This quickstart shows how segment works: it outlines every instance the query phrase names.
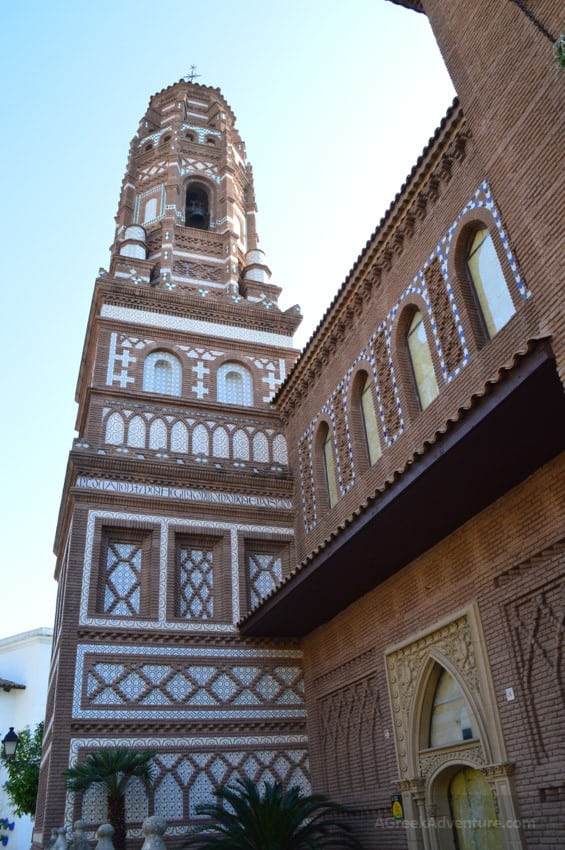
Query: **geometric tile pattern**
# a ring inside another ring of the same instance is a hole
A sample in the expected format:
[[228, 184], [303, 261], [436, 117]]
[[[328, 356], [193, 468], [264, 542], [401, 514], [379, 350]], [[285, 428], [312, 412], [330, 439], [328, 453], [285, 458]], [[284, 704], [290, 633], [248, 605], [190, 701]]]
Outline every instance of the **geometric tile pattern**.
[[270, 593], [282, 579], [282, 560], [280, 555], [257, 552], [249, 552], [247, 558], [248, 574], [248, 578], [250, 590], [250, 606], [253, 607]]
[[192, 549], [181, 547], [179, 553], [179, 577], [178, 616], [189, 617], [199, 619], [213, 618], [213, 550], [199, 549]]
[[[320, 415], [326, 413], [331, 419], [334, 454], [338, 459], [338, 491], [342, 497], [355, 482], [357, 475], [355, 468], [349, 470], [349, 457], [344, 452], [344, 434], [350, 434], [347, 412], [344, 408], [345, 426], [336, 429], [335, 398], [347, 384], [356, 364], [363, 360], [371, 363], [380, 416], [386, 447], [391, 446], [405, 429], [404, 418], [398, 394], [390, 343], [395, 321], [414, 294], [424, 302], [433, 334], [433, 340], [445, 385], [450, 383], [469, 361], [469, 352], [449, 276], [449, 257], [454, 235], [463, 217], [479, 207], [488, 211], [500, 238], [513, 275], [515, 287], [522, 300], [529, 298], [531, 294], [521, 277], [509, 245], [487, 180], [485, 180], [452, 224], [449, 229], [367, 342], [336, 388], [309, 424], [299, 441], [301, 450], [301, 485], [303, 505], [303, 522], [306, 532], [311, 531], [318, 521], [313, 469], [313, 438], [316, 432]], [[349, 438], [350, 456], [354, 461], [351, 442]], [[342, 457], [346, 460], [345, 469], [340, 461]]]
[[108, 542], [106, 561], [103, 611], [116, 616], [134, 616], [140, 613], [140, 581], [142, 554], [142, 544], [119, 542]]
[[168, 664], [162, 657], [141, 663], [126, 656], [115, 662], [87, 660], [85, 706], [109, 706], [108, 717], [112, 708], [125, 707], [133, 710], [155, 707], [165, 711], [169, 708], [184, 708], [211, 712], [218, 718], [218, 709], [229, 707], [251, 710], [264, 706], [303, 707], [304, 691], [301, 667], [276, 660], [268, 660], [260, 664], [251, 661], [226, 664], [222, 659], [202, 661], [174, 659]]
[[[286, 787], [297, 786], [305, 793], [310, 793], [309, 770], [306, 738], [301, 735], [267, 736], [228, 738], [192, 738], [173, 741], [165, 738], [119, 739], [122, 746], [156, 750], [155, 764], [155, 779], [148, 795], [140, 784], [132, 783], [126, 796], [126, 816], [129, 837], [141, 837], [141, 822], [149, 811], [166, 819], [168, 823], [167, 834], [172, 836], [185, 834], [187, 822], [198, 823], [199, 817], [195, 811], [199, 804], [214, 802], [214, 790], [241, 777], [249, 779], [261, 786], [266, 782], [280, 781]], [[92, 833], [107, 818], [106, 799], [103, 789], [95, 787], [82, 796], [81, 818], [86, 821], [88, 833]], [[115, 745], [115, 739], [72, 739], [71, 744], [70, 765], [82, 760], [89, 750]], [[65, 810], [65, 821], [69, 823], [73, 820], [73, 795], [68, 793]]]
[[194, 720], [220, 716], [227, 720], [250, 716], [254, 719], [301, 718], [305, 716], [303, 683], [300, 650], [276, 650], [202, 647], [170, 648], [143, 646], [129, 647], [113, 644], [101, 646], [87, 644], [78, 646], [73, 703], [73, 718], [94, 719], [100, 718], [150, 720]]

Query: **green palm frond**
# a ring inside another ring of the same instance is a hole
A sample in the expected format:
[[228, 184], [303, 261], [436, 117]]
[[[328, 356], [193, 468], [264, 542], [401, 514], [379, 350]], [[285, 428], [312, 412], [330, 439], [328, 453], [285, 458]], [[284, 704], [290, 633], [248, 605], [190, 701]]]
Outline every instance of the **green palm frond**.
[[294, 786], [285, 792], [281, 783], [266, 783], [262, 791], [251, 780], [236, 780], [235, 784], [226, 786], [215, 792], [217, 802], [200, 805], [197, 809], [197, 813], [213, 820], [211, 825], [202, 827], [189, 836], [183, 847], [198, 845], [205, 850], [286, 850], [321, 850], [334, 847], [360, 849], [360, 844], [343, 821], [344, 809], [321, 795], [304, 795], [299, 787]]
[[94, 784], [99, 783], [103, 784], [109, 796], [123, 794], [129, 780], [134, 777], [140, 779], [146, 788], [150, 787], [153, 775], [153, 760], [155, 753], [151, 751], [141, 752], [121, 747], [109, 747], [97, 752], [89, 753], [84, 761], [68, 769], [65, 773], [68, 789], [76, 792], [85, 791]]

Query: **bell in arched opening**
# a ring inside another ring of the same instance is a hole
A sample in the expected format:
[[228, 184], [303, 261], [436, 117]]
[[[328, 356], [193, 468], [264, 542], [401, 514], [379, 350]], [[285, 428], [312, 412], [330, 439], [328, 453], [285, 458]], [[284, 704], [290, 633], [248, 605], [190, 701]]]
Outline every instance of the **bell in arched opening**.
[[201, 229], [208, 229], [210, 224], [209, 202], [208, 195], [205, 189], [198, 185], [191, 184], [187, 187], [185, 217], [185, 226]]

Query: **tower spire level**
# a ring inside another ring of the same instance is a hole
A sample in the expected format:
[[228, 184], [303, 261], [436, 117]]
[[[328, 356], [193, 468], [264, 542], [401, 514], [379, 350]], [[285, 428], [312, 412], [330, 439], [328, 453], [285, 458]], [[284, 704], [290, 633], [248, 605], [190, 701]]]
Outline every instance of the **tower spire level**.
[[282, 314], [278, 304], [280, 288], [271, 282], [271, 273], [264, 254], [258, 247], [253, 171], [247, 160], [245, 146], [236, 127], [235, 115], [219, 90], [196, 83], [196, 66], [191, 64], [189, 75], [153, 96], [132, 142], [127, 172], [122, 187], [109, 275], [122, 285], [162, 292], [188, 301], [205, 297], [216, 303], [229, 301], [251, 310], [250, 314], [268, 309], [271, 315], [278, 312], [292, 334], [300, 320], [300, 312], [294, 307]]
[[196, 83], [193, 67], [190, 76], [153, 95], [132, 142], [122, 187], [109, 268], [97, 276], [77, 389], [77, 436], [70, 454], [55, 543], [59, 592], [54, 659], [48, 705], [58, 707], [44, 740], [46, 751], [35, 824], [40, 837], [77, 816], [99, 825], [107, 815], [87, 800], [66, 799], [64, 785], [51, 779], [106, 741], [130, 748], [155, 750], [156, 777], [151, 798], [128, 814], [128, 824], [140, 832], [139, 813], [165, 805], [175, 829], [196, 824], [195, 803], [213, 800], [213, 789], [236, 775], [308, 783], [300, 650], [293, 644], [241, 640], [237, 623], [290, 573], [293, 564], [294, 490], [283, 423], [271, 401], [297, 359], [291, 338], [301, 319], [297, 307], [283, 312], [264, 255], [258, 247], [253, 173], [231, 109], [219, 90]]

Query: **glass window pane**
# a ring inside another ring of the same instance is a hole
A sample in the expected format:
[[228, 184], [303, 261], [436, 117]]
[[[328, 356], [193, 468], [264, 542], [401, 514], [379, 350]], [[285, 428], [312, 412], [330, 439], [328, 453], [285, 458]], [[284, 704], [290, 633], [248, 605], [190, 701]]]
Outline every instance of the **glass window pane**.
[[441, 674], [437, 684], [434, 696], [431, 717], [429, 743], [429, 747], [447, 746], [477, 737], [474, 719], [461, 690], [454, 678], [445, 669]]
[[331, 438], [329, 429], [325, 437], [323, 447], [324, 462], [325, 468], [327, 488], [330, 506], [331, 508], [338, 502], [338, 496], [336, 474]]
[[438, 394], [438, 389], [430, 350], [428, 344], [422, 315], [418, 310], [414, 315], [410, 325], [407, 337], [407, 342], [413, 371], [422, 410], [424, 410]]
[[492, 238], [487, 227], [476, 232], [470, 249], [467, 262], [488, 333], [491, 338], [505, 325], [515, 312], [514, 307], [496, 251]]
[[361, 406], [363, 422], [367, 447], [370, 463], [372, 465], [380, 458], [382, 453], [373, 396], [373, 385], [368, 375], [361, 394]]

